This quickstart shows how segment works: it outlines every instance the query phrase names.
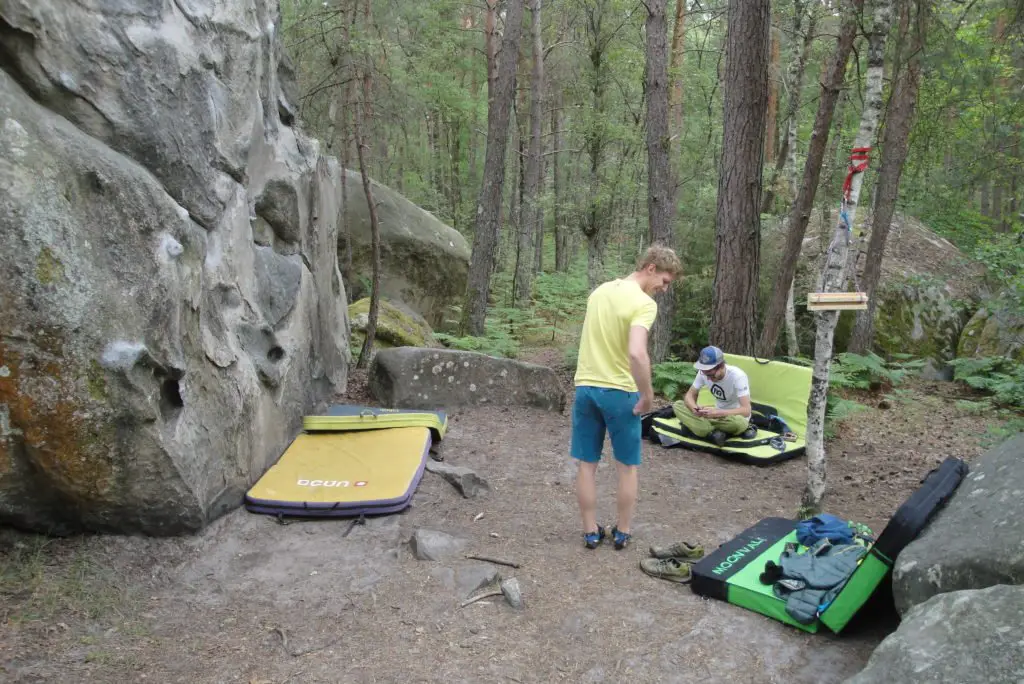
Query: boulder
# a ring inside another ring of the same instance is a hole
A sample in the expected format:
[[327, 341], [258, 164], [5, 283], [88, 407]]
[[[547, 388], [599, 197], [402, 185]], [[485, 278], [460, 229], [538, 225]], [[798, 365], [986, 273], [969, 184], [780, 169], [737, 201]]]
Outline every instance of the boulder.
[[979, 358], [999, 356], [1009, 357], [1024, 364], [1024, 320], [1009, 306], [997, 302], [977, 310], [965, 326], [960, 336], [957, 357], [974, 357]]
[[349, 353], [345, 295], [337, 264], [340, 167], [280, 117], [287, 98], [278, 77], [282, 51], [275, 31], [280, 22], [277, 0], [75, 3], [50, 0], [7, 0], [0, 5], [0, 238], [0, 321], [0, 524], [59, 534], [81, 531], [164, 534], [194, 531], [241, 502], [245, 491], [281, 454], [310, 410], [346, 388]]
[[[436, 348], [440, 347], [430, 327], [419, 314], [402, 308], [382, 298], [379, 303], [374, 350], [405, 346]], [[348, 310], [351, 332], [351, 347], [354, 353], [358, 353], [365, 339], [365, 332], [369, 317], [370, 299], [367, 297], [350, 304]]]
[[566, 395], [559, 379], [552, 369], [542, 366], [489, 356], [473, 352], [401, 347], [379, 351], [371, 365], [369, 373], [369, 388], [374, 397], [388, 407], [439, 409], [474, 405], [531, 406], [561, 412], [565, 407]]
[[[394, 301], [401, 302], [422, 316], [435, 329], [441, 328], [450, 305], [464, 298], [471, 252], [468, 243], [461, 234], [389, 187], [373, 181], [371, 187], [377, 209], [381, 251], [381, 296]], [[372, 274], [371, 255], [371, 234], [368, 208], [359, 172], [347, 171], [348, 197], [345, 213], [345, 227], [350, 238], [355, 275], [369, 280]], [[361, 283], [352, 282], [352, 290], [355, 297], [369, 296], [369, 292]], [[339, 252], [344, 249], [343, 241], [339, 245]]]
[[845, 684], [874, 684], [878, 682], [898, 682], [902, 684], [987, 684], [995, 682], [1024, 682], [1024, 586], [997, 585], [985, 589], [956, 591], [935, 596], [911, 609], [904, 617], [898, 629], [887, 637], [875, 650], [861, 672], [847, 680]]
[[909, 279], [890, 283], [880, 289], [875, 328], [875, 348], [882, 356], [897, 353], [911, 354], [920, 358], [930, 358], [940, 362], [947, 362], [956, 357], [960, 335], [969, 315], [962, 302], [955, 300], [943, 285], [935, 282]]
[[893, 573], [893, 594], [897, 609], [902, 613], [938, 594], [964, 589], [979, 589], [998, 584], [1024, 583], [1024, 433], [987, 452], [977, 460], [952, 497], [919, 537], [909, 544], [898, 556]]

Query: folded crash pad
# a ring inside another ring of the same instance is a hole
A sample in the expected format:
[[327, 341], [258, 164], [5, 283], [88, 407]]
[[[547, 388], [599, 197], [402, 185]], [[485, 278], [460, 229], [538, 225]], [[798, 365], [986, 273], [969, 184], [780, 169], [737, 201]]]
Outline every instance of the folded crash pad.
[[[749, 464], [760, 465], [774, 463], [802, 455], [805, 450], [805, 434], [812, 368], [779, 361], [766, 361], [747, 356], [725, 354], [726, 362], [745, 371], [749, 379], [754, 423], [759, 424], [757, 435], [753, 438], [732, 437], [721, 446], [690, 433], [672, 413], [670, 408], [648, 416], [644, 432], [649, 439], [666, 447], [677, 447], [714, 454]], [[711, 406], [716, 402], [709, 392], [700, 392], [697, 404]], [[786, 427], [796, 437], [791, 442], [781, 438]], [[772, 415], [782, 420], [771, 420]]]
[[354, 405], [332, 405], [323, 413], [304, 417], [303, 426], [306, 431], [343, 431], [376, 430], [385, 428], [418, 426], [430, 428], [435, 444], [443, 439], [447, 428], [447, 417], [443, 411], [431, 411], [383, 408]]
[[427, 455], [432, 443], [431, 427], [413, 426], [371, 430], [361, 429], [325, 432], [303, 432], [292, 442], [281, 457], [247, 493], [245, 503], [248, 510], [259, 513], [318, 517], [338, 517], [396, 512], [407, 507], [422, 477]]
[[821, 607], [815, 621], [803, 625], [786, 612], [786, 600], [776, 596], [771, 584], [761, 584], [760, 577], [768, 561], [778, 562], [787, 545], [791, 543], [800, 551], [805, 549], [797, 542], [796, 521], [782, 518], [766, 518], [747, 529], [692, 566], [692, 590], [697, 594], [726, 601], [812, 633], [824, 625], [837, 634], [841, 632], [854, 616], [885, 583], [891, 581], [891, 570], [900, 551], [918, 536], [935, 513], [953, 493], [967, 473], [967, 466], [962, 460], [950, 457], [926, 476], [922, 484], [895, 513], [875, 542], [870, 544], [860, 563], [828, 605]]

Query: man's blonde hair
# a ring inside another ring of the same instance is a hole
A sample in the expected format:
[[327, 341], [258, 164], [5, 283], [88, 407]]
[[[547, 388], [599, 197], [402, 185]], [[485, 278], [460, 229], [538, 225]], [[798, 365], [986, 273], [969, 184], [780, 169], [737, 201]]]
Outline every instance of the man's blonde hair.
[[654, 265], [656, 271], [661, 272], [669, 273], [674, 277], [679, 276], [682, 272], [682, 265], [674, 250], [663, 245], [656, 244], [650, 246], [645, 252], [637, 261], [636, 270], [642, 270], [649, 265]]

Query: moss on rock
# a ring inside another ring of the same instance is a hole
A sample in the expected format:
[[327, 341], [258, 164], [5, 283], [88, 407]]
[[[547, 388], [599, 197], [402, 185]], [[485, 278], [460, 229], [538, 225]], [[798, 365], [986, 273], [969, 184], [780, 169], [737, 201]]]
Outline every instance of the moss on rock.
[[1024, 364], [1024, 319], [1012, 312], [1009, 308], [991, 304], [976, 311], [964, 328], [959, 340], [957, 356], [982, 358], [996, 356], [1007, 356]]
[[[431, 328], [421, 316], [399, 307], [385, 299], [380, 299], [375, 341], [377, 348], [386, 348], [403, 346], [422, 347], [439, 347]], [[352, 303], [348, 308], [348, 312], [352, 331], [351, 342], [353, 351], [360, 349], [365, 338], [365, 330], [368, 322], [370, 301], [368, 297]]]
[[885, 288], [879, 293], [879, 302], [876, 311], [876, 332], [874, 345], [879, 354], [888, 355], [896, 353], [912, 354], [917, 357], [948, 361], [956, 357], [960, 334], [966, 320], [966, 311], [962, 304], [950, 298], [941, 284], [919, 279], [909, 279]]

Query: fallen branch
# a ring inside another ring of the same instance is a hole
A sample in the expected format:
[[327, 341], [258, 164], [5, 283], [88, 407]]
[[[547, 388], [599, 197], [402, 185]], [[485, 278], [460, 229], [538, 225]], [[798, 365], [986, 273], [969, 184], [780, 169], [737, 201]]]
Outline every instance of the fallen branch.
[[484, 592], [465, 601], [460, 604], [460, 608], [465, 607], [471, 604], [486, 598], [503, 595], [502, 589], [495, 589]]
[[278, 634], [281, 639], [283, 648], [287, 654], [293, 657], [299, 657], [323, 650], [336, 644], [340, 639], [340, 637], [329, 641], [322, 645], [296, 651], [291, 650], [288, 646], [288, 638], [283, 628], [279, 627], [275, 627], [271, 630]]
[[515, 568], [519, 568], [520, 564], [516, 562], [499, 559], [486, 556], [474, 555], [467, 555], [466, 559], [478, 560]]

